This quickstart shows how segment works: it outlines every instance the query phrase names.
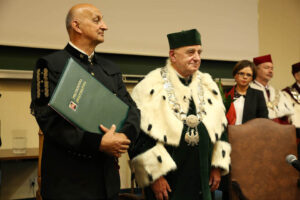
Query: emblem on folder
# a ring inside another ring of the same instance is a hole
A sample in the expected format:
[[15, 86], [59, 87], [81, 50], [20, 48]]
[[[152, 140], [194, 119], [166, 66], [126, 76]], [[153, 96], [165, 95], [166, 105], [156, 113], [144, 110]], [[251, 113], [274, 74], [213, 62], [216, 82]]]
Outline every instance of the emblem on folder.
[[69, 106], [69, 108], [73, 110], [74, 111], [78, 110], [77, 109], [77, 104], [72, 101], [70, 101]]

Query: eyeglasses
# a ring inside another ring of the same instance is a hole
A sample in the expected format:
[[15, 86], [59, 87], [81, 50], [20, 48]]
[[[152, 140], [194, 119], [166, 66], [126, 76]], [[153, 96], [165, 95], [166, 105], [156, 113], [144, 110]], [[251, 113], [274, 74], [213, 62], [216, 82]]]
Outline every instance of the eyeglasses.
[[240, 72], [236, 73], [241, 77], [247, 76], [245, 77], [249, 78], [253, 76], [253, 75], [249, 73]]

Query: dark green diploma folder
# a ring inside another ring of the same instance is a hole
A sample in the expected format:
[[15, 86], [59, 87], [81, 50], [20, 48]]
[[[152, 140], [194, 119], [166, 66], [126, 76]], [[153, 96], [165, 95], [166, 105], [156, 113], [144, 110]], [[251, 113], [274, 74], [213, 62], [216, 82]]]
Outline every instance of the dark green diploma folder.
[[121, 100], [84, 69], [82, 66], [70, 58], [66, 65], [64, 70], [49, 102], [49, 106], [51, 107], [71, 123], [85, 131], [102, 134], [103, 133], [98, 126], [102, 124], [108, 128], [110, 128], [112, 124], [116, 124], [116, 131], [120, 130], [127, 116], [129, 106]]

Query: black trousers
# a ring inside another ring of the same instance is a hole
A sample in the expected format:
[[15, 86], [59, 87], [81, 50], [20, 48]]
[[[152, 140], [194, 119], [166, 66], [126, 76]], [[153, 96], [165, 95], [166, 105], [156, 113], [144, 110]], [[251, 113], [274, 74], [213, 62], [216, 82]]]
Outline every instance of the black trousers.
[[222, 176], [221, 178], [221, 182], [219, 188], [219, 190], [223, 191], [222, 192], [222, 200], [228, 200], [230, 199], [229, 192], [230, 177], [230, 173], [229, 175]]

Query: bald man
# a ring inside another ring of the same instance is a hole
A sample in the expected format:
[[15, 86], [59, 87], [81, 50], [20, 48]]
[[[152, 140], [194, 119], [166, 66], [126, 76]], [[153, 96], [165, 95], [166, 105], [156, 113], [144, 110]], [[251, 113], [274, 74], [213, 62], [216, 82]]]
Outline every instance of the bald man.
[[[134, 142], [138, 136], [140, 119], [140, 113], [127, 91], [122, 81], [122, 76], [118, 67], [109, 61], [102, 58], [95, 53], [96, 46], [104, 41], [104, 33], [108, 28], [103, 20], [103, 16], [99, 9], [92, 5], [88, 4], [78, 4], [71, 8], [66, 17], [66, 26], [70, 40], [66, 47], [62, 50], [38, 59], [33, 75], [32, 86], [32, 95], [31, 110], [44, 134], [44, 141], [42, 157], [42, 175], [41, 192], [43, 199], [117, 199], [118, 194], [120, 187], [120, 180], [118, 168], [118, 157], [128, 149]], [[79, 63], [87, 71], [129, 106], [128, 116], [123, 126], [119, 132], [115, 132], [115, 126], [109, 127], [100, 126], [105, 133], [104, 135], [84, 131], [79, 128], [72, 125], [48, 106], [49, 100], [57, 84], [65, 64], [70, 57]]]

